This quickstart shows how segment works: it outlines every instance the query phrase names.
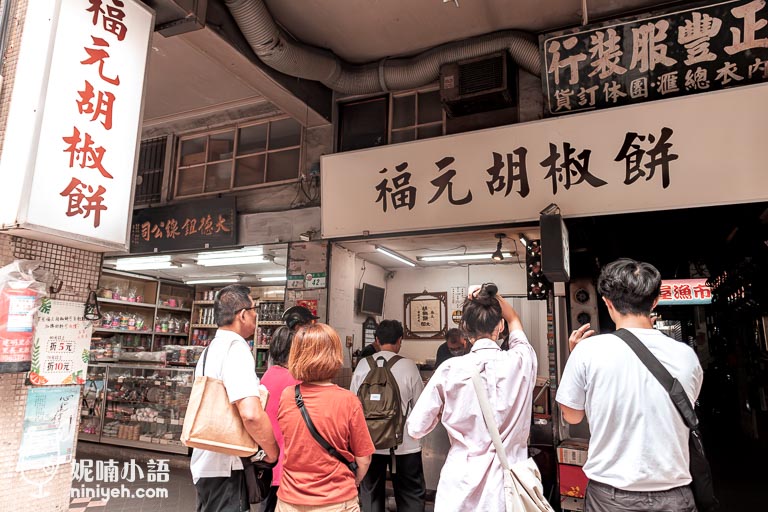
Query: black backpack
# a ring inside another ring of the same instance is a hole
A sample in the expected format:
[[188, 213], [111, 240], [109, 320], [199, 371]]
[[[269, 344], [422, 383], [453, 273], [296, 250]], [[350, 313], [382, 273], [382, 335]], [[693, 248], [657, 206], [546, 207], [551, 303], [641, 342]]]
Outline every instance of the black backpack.
[[[357, 391], [357, 395], [361, 402], [368, 429], [376, 449], [393, 449], [403, 443], [403, 435], [405, 418], [402, 411], [401, 399], [399, 387], [391, 371], [392, 366], [403, 357], [396, 355], [387, 361], [381, 356], [376, 359], [372, 356], [366, 358], [370, 370]], [[382, 367], [377, 364], [380, 360], [386, 361]]]

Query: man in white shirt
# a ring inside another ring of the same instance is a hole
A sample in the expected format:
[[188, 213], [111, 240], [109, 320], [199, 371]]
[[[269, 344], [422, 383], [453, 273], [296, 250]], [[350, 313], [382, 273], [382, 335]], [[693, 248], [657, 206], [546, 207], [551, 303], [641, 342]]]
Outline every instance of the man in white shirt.
[[[218, 291], [214, 303], [214, 316], [219, 329], [197, 365], [194, 376], [203, 375], [222, 380], [230, 402], [236, 405], [246, 430], [265, 452], [267, 462], [276, 462], [279, 452], [269, 419], [262, 407], [259, 397], [259, 380], [255, 371], [255, 362], [245, 338], [254, 335], [256, 319], [256, 309], [248, 287], [240, 285], [230, 285]], [[197, 494], [197, 512], [248, 512], [249, 507], [242, 463], [239, 457], [194, 448], [190, 465]]]
[[[587, 323], [570, 335], [569, 342], [571, 350], [556, 397], [566, 422], [577, 425], [587, 415], [591, 434], [587, 461], [583, 469], [590, 481], [586, 492], [585, 512], [603, 512], [621, 510], [692, 512], [696, 510], [690, 484], [688, 436], [689, 430], [673, 404], [667, 392], [625, 342], [613, 334], [594, 336]], [[703, 373], [697, 357], [690, 347], [666, 336], [653, 328], [650, 314], [658, 301], [661, 277], [657, 269], [650, 264], [627, 259], [621, 259], [604, 266], [598, 281], [598, 289], [617, 329], [626, 329], [636, 336], [682, 385], [691, 403], [695, 403], [702, 385]]]
[[[395, 498], [398, 512], [423, 512], [426, 492], [423, 471], [420, 442], [410, 436], [404, 431], [402, 444], [397, 447], [394, 453], [396, 469], [390, 467]], [[386, 506], [385, 483], [388, 465], [391, 465], [391, 455], [389, 449], [375, 451], [369, 470], [360, 485], [360, 497], [362, 512], [385, 512]], [[398, 384], [404, 418], [409, 414], [420, 395], [424, 387], [418, 368], [412, 360], [403, 358], [392, 364], [391, 372]], [[375, 339], [381, 350], [372, 356], [378, 364], [382, 365], [400, 351], [403, 334], [402, 324], [395, 320], [383, 320], [376, 329]], [[367, 359], [361, 359], [352, 377], [350, 389], [355, 395], [371, 369]], [[379, 358], [386, 360], [380, 362]]]

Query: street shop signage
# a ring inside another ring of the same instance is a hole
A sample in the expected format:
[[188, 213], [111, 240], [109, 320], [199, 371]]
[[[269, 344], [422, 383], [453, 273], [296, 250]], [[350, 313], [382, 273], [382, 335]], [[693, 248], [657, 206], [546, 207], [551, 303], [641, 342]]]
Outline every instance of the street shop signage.
[[706, 279], [681, 279], [679, 280], [662, 280], [658, 305], [697, 305], [710, 304], [712, 301], [712, 288], [706, 284]]
[[557, 203], [564, 217], [573, 217], [671, 209], [768, 200], [768, 175], [765, 171], [765, 121], [768, 117], [768, 83], [533, 122], [321, 157], [323, 238], [356, 237], [372, 234], [538, 221], [540, 212], [551, 203]]
[[0, 190], [0, 224], [7, 229], [19, 228], [80, 242], [80, 246], [98, 250], [127, 248], [129, 219], [132, 203], [148, 49], [154, 23], [154, 13], [138, 0], [34, 0], [27, 9], [13, 86], [8, 121], [0, 164], [3, 186]]
[[547, 115], [557, 115], [679, 96], [762, 82], [768, 80], [768, 11], [765, 0], [715, 2], [699, 3], [680, 8], [624, 18], [541, 35], [540, 44], [545, 111]]
[[140, 209], [134, 212], [131, 230], [130, 253], [148, 253], [174, 250], [203, 249], [233, 246], [237, 243], [236, 214], [236, 197], [218, 198], [182, 203], [166, 207]]
[[23, 423], [21, 440], [16, 468], [19, 472], [46, 468], [46, 473], [29, 475], [29, 477], [39, 477], [34, 479], [26, 478], [29, 483], [42, 486], [49, 481], [56, 466], [71, 463], [74, 455], [77, 416], [80, 405], [80, 385], [53, 387], [28, 387]]

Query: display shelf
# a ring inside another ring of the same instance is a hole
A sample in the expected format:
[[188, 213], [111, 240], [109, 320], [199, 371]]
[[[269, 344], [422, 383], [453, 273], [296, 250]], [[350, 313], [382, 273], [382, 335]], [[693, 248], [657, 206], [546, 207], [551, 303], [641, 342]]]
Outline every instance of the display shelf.
[[98, 299], [100, 304], [104, 304], [117, 305], [128, 307], [136, 307], [154, 309], [156, 304], [135, 302], [119, 300], [103, 298]]
[[148, 449], [173, 453], [182, 454], [187, 454], [189, 449], [183, 445], [155, 443], [156, 442], [137, 441], [102, 435], [100, 441], [102, 443], [137, 448]]
[[213, 305], [215, 301], [211, 300], [197, 300], [192, 304], [199, 305]]
[[188, 333], [184, 333], [176, 332], [177, 333], [169, 332], [155, 332], [154, 334], [157, 336], [173, 336], [184, 337], [188, 337], [189, 335]]
[[92, 330], [95, 332], [103, 332], [121, 334], [151, 335], [154, 334], [153, 331], [143, 330], [140, 331], [138, 330], [118, 329], [112, 328], [96, 327]]
[[97, 434], [91, 434], [82, 432], [78, 432], [78, 440], [98, 443], [99, 441], [100, 436]]
[[[184, 416], [191, 391], [194, 369], [187, 367], [153, 367], [145, 365], [116, 365], [100, 366], [104, 371], [103, 385], [104, 395], [103, 406], [100, 410], [98, 434], [94, 435], [88, 432], [81, 432], [81, 439], [116, 445], [185, 454], [188, 450], [179, 442]], [[89, 376], [94, 372], [89, 366]]]
[[174, 307], [158, 305], [156, 309], [166, 311], [187, 312], [191, 312], [191, 308]]
[[191, 327], [194, 328], [218, 328], [218, 326], [214, 324], [192, 324]]
[[259, 325], [266, 326], [281, 326], [286, 324], [283, 321], [273, 320], [270, 321], [259, 321]]

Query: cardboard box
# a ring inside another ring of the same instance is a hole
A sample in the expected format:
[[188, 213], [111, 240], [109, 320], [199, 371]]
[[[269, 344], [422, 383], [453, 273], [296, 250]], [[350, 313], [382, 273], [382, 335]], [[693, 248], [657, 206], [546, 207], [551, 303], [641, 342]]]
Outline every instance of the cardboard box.
[[558, 446], [557, 451], [558, 462], [572, 465], [583, 466], [587, 460], [588, 446], [588, 441], [579, 439], [570, 439], [564, 441]]
[[568, 497], [564, 497], [561, 501], [561, 508], [562, 510], [583, 512], [585, 509], [585, 500], [580, 498]]
[[559, 483], [561, 497], [569, 497], [584, 498], [585, 493], [588, 480], [581, 466], [558, 463]]

